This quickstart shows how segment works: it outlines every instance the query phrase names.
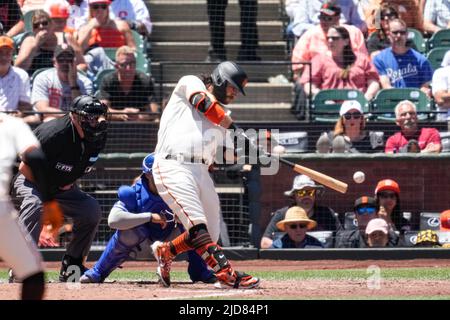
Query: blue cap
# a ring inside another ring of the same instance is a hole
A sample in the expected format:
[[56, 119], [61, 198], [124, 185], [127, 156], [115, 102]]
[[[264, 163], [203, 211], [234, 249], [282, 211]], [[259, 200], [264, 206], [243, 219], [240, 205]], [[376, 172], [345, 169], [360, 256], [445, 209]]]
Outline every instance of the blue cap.
[[148, 155], [143, 159], [142, 168], [142, 170], [144, 174], [148, 173], [152, 173], [152, 168], [154, 161], [154, 154], [152, 153]]

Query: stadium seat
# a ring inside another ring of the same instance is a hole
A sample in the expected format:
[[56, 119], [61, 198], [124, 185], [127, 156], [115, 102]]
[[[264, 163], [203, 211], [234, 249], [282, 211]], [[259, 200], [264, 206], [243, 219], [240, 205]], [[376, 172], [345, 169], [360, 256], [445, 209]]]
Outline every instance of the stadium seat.
[[333, 231], [310, 231], [312, 232], [307, 232], [307, 234], [319, 240], [325, 248], [333, 248], [334, 246], [334, 240]]
[[429, 39], [428, 44], [428, 50], [431, 50], [435, 48], [442, 47], [450, 47], [450, 29], [442, 29], [433, 34], [431, 38]]
[[438, 212], [421, 212], [420, 215], [420, 230], [429, 230], [427, 229], [435, 230], [439, 230], [440, 228], [440, 213]]
[[357, 221], [354, 212], [346, 212], [344, 215], [344, 229], [347, 230], [352, 230], [357, 229]]
[[308, 133], [305, 131], [296, 131], [292, 132], [284, 132], [276, 134], [272, 133], [272, 136], [277, 143], [285, 148], [285, 153], [303, 153], [308, 151]]
[[442, 153], [446, 153], [450, 152], [450, 132], [440, 132], [441, 141], [442, 147]]
[[31, 11], [27, 11], [23, 16], [23, 18], [25, 25], [25, 32], [32, 32], [32, 19], [33, 15], [36, 10], [29, 10]]
[[355, 89], [324, 89], [319, 92], [314, 98], [312, 102], [311, 110], [310, 111], [312, 121], [325, 122], [336, 122], [339, 118], [339, 110], [341, 105], [343, 101], [348, 100], [357, 100], [361, 105], [364, 113], [369, 113], [369, 105], [362, 92]]
[[99, 72], [96, 76], [94, 80], [94, 91], [99, 90], [101, 83], [101, 82], [105, 76], [115, 71], [115, 69], [103, 69], [103, 70]]
[[435, 48], [428, 52], [427, 57], [427, 58], [430, 62], [433, 68], [433, 70], [435, 70], [441, 67], [441, 64], [444, 57], [447, 51], [450, 50], [450, 47], [437, 47], [439, 48]]
[[419, 89], [415, 88], [395, 88], [391, 89], [386, 89], [380, 90], [372, 101], [372, 112], [375, 113], [375, 118], [378, 120], [395, 121], [395, 107], [401, 100], [411, 100], [416, 106], [418, 115], [417, 115], [420, 120], [431, 118], [431, 102], [426, 95], [426, 94]]
[[422, 53], [424, 53], [427, 51], [427, 47], [426, 42], [422, 34], [419, 30], [412, 28], [408, 28], [408, 40], [409, 40], [414, 44], [413, 48], [415, 47], [416, 50]]

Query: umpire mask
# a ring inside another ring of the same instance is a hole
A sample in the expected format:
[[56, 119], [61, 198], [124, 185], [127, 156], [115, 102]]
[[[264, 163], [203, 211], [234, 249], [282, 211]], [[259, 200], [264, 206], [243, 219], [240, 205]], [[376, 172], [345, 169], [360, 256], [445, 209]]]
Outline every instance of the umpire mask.
[[226, 87], [228, 83], [237, 89], [245, 96], [244, 87], [248, 81], [247, 75], [241, 67], [235, 63], [230, 61], [226, 61], [219, 64], [213, 71], [211, 75], [213, 84], [213, 94], [220, 103], [225, 103], [226, 99]]
[[[94, 97], [89, 95], [81, 95], [73, 100], [71, 106], [70, 111], [78, 115], [80, 120], [80, 125], [83, 131], [85, 136], [85, 140], [92, 142], [97, 142], [102, 141], [106, 138], [106, 134], [108, 125], [107, 118], [107, 106]], [[98, 122], [99, 117], [105, 116], [105, 120]]]

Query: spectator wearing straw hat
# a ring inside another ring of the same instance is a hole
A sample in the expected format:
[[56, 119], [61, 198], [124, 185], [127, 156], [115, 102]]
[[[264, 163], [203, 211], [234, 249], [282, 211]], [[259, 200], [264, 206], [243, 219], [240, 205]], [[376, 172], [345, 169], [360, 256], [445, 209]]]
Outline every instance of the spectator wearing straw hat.
[[[369, 222], [373, 219], [378, 218], [379, 205], [373, 197], [363, 196], [355, 200], [354, 210], [357, 221], [358, 228], [354, 230], [341, 230], [337, 232], [335, 242], [335, 248], [369, 248], [368, 237], [366, 233]], [[399, 242], [399, 237], [392, 229], [388, 229], [388, 242], [387, 246], [392, 247], [397, 246]]]
[[288, 197], [292, 201], [289, 205], [278, 210], [272, 213], [272, 217], [264, 233], [260, 243], [261, 248], [270, 248], [275, 237], [276, 233], [281, 231], [277, 228], [277, 223], [285, 218], [286, 213], [291, 206], [298, 206], [304, 209], [309, 219], [313, 219], [316, 223], [313, 231], [336, 231], [342, 228], [337, 214], [330, 207], [318, 205], [317, 200], [322, 197], [325, 188], [321, 185], [318, 185], [306, 175], [299, 175], [294, 178], [292, 189], [285, 192], [284, 195]]
[[273, 241], [271, 248], [324, 248], [318, 239], [306, 234], [307, 231], [316, 228], [317, 223], [309, 218], [306, 212], [302, 207], [295, 206], [286, 211], [285, 218], [276, 224], [278, 229], [287, 233], [283, 236]]

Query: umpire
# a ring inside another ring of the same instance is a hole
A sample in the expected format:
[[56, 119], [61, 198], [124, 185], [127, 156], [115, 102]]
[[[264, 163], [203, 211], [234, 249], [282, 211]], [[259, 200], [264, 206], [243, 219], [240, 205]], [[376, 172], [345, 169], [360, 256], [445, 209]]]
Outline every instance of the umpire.
[[101, 216], [100, 206], [94, 198], [83, 192], [75, 185], [76, 180], [91, 170], [106, 142], [107, 123], [107, 107], [97, 99], [88, 95], [83, 95], [74, 99], [71, 105], [70, 112], [62, 117], [46, 122], [38, 126], [34, 132], [41, 144], [46, 160], [42, 167], [43, 174], [37, 179], [32, 175], [26, 162], [21, 163], [19, 169], [20, 173], [15, 177], [13, 191], [16, 197], [20, 202], [20, 219], [36, 243], [47, 245], [54, 243], [57, 239], [52, 239], [46, 232], [41, 223], [42, 207], [47, 204], [50, 196], [56, 200], [63, 215], [73, 219], [73, 237], [68, 245], [63, 259], [59, 278], [60, 282], [66, 282], [71, 275], [82, 275], [86, 269], [83, 265], [84, 259], [87, 255], [96, 232]]

